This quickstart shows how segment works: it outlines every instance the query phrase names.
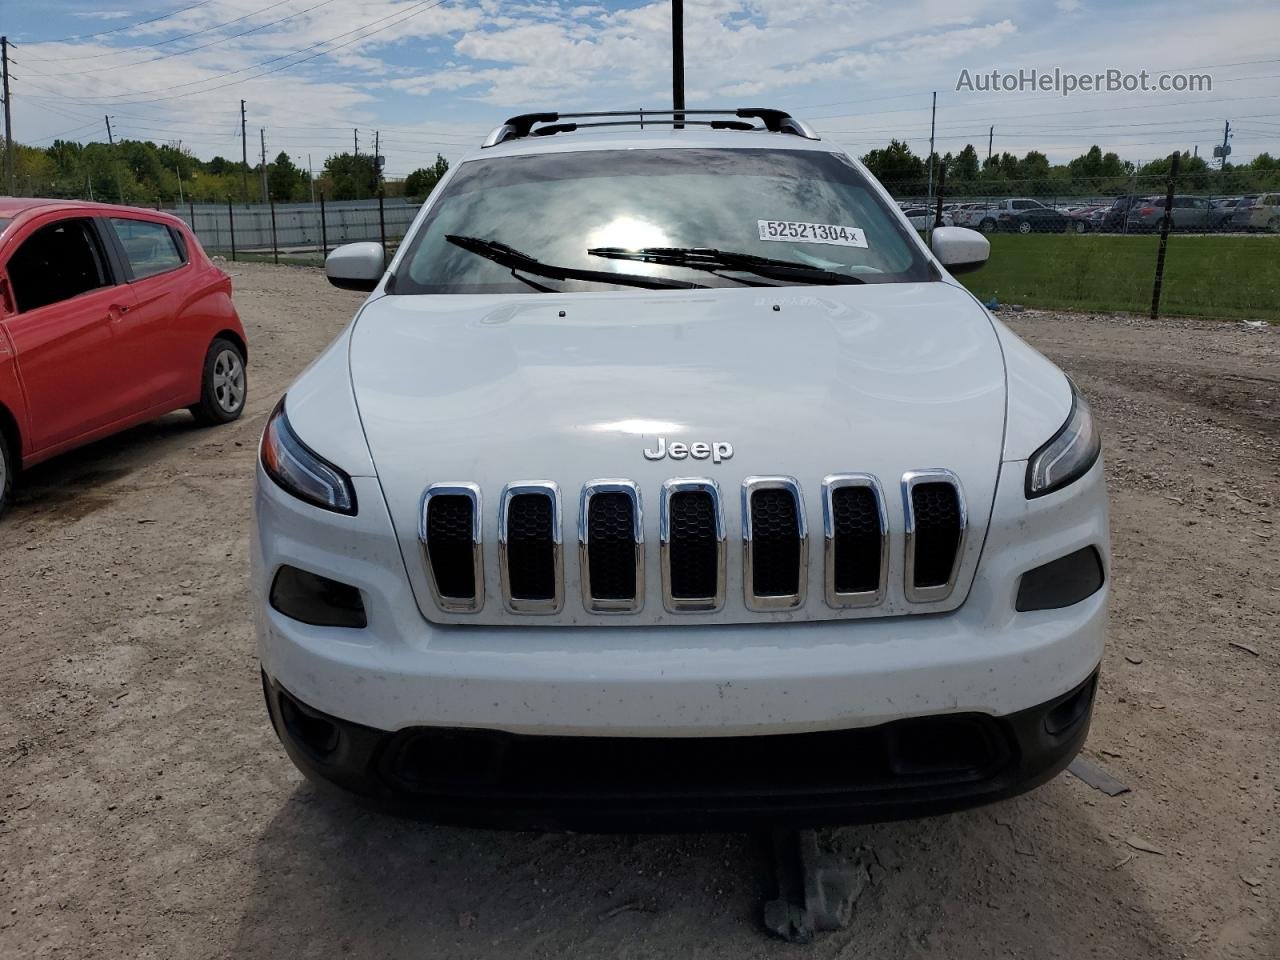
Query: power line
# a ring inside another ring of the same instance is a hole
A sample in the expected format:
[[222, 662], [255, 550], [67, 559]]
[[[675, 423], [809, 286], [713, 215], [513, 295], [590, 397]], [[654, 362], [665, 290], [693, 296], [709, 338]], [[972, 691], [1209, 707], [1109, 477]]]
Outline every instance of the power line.
[[[321, 0], [321, 2], [273, 21], [250, 28], [241, 32], [218, 38], [203, 44], [167, 53], [147, 59], [55, 74], [38, 73], [40, 76], [56, 79], [122, 69], [159, 62], [170, 58], [189, 54], [261, 31], [291, 20], [334, 2], [334, 0]], [[290, 0], [280, 0], [259, 12], [280, 5]], [[209, 32], [215, 28], [198, 32], [186, 36]], [[67, 59], [92, 59], [87, 57]], [[242, 20], [253, 14], [236, 19]], [[229, 21], [224, 26], [237, 21]], [[122, 49], [120, 53], [129, 52]]]
[[[49, 93], [83, 104], [140, 103], [163, 102], [206, 93], [282, 71], [344, 48], [399, 25], [445, 2], [445, 0], [419, 0], [419, 2], [366, 24], [312, 44], [306, 47], [238, 69], [184, 83], [146, 90], [131, 91], [106, 97], [71, 97], [63, 92], [26, 81], [30, 85]], [[393, 20], [376, 29], [326, 50], [321, 50], [293, 62], [284, 64], [251, 76], [187, 93], [141, 100], [129, 98], [139, 95], [201, 84], [233, 76], [304, 53], [387, 20]]]
[[214, 0], [200, 0], [198, 2], [171, 12], [155, 17], [108, 30], [84, 35], [75, 35], [53, 40], [31, 41], [35, 43], [60, 43], [91, 39], [98, 37], [107, 36], [171, 18], [190, 10], [205, 6]]

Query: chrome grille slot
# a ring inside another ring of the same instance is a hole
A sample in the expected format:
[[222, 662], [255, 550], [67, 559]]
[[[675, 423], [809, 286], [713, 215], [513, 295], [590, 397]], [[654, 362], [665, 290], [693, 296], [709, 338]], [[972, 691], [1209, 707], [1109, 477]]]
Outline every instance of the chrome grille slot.
[[807, 584], [808, 544], [803, 502], [798, 482], [790, 477], [752, 477], [744, 481], [742, 495], [744, 558], [743, 580], [745, 605], [750, 609], [758, 611], [785, 609], [801, 606], [804, 602]]
[[724, 607], [726, 568], [726, 542], [720, 491], [715, 481], [704, 478], [679, 478], [664, 482], [660, 518], [660, 541], [664, 607], [671, 612], [714, 612]]
[[580, 504], [579, 527], [580, 560], [583, 601], [588, 611], [600, 613], [631, 613], [642, 609], [644, 601], [643, 524], [640, 493], [635, 484], [626, 480], [597, 480], [584, 485]]
[[563, 564], [561, 503], [559, 487], [549, 480], [508, 484], [504, 489], [499, 509], [499, 562], [504, 605], [509, 612], [524, 614], [556, 614], [563, 608]]
[[888, 528], [883, 498], [879, 483], [872, 475], [851, 473], [828, 476], [823, 484], [825, 577], [826, 602], [834, 608], [857, 607], [876, 605], [884, 600], [888, 574]]
[[419, 538], [426, 562], [433, 597], [440, 609], [452, 612], [476, 612], [484, 606], [484, 591], [481, 520], [481, 494], [477, 485], [470, 483], [437, 483], [428, 487], [422, 499], [419, 523]]
[[934, 468], [906, 473], [902, 480], [905, 521], [905, 584], [907, 599], [913, 602], [941, 601], [950, 595], [954, 587], [960, 563], [967, 529], [967, 518], [963, 493], [959, 480], [951, 471]]
[[[811, 557], [804, 495], [795, 477], [749, 476], [741, 484], [742, 567], [731, 570], [722, 493], [714, 478], [677, 476], [661, 484], [658, 567], [663, 611], [674, 614], [729, 612], [740, 623], [742, 611], [726, 597], [728, 582], [741, 574], [744, 608], [755, 613], [788, 614], [806, 605], [811, 560], [822, 563], [822, 587], [828, 611], [883, 607], [896, 613], [901, 597], [911, 604], [939, 603], [953, 597], [964, 560], [968, 532], [965, 492], [956, 473], [938, 467], [905, 472], [901, 478], [903, 553], [897, 552], [881, 481], [869, 473], [832, 473], [821, 481], [822, 554]], [[508, 482], [497, 499], [497, 573], [502, 611], [523, 616], [565, 614], [564, 516], [561, 489], [549, 479]], [[593, 614], [638, 614], [646, 605], [643, 499], [636, 483], [623, 479], [590, 480], [581, 488], [578, 506], [578, 576], [584, 610]], [[418, 534], [427, 583], [436, 607], [447, 614], [473, 614], [486, 608], [482, 489], [472, 481], [430, 484], [421, 498]], [[902, 578], [903, 592], [890, 604], [889, 577]], [[808, 611], [812, 619], [828, 619], [839, 614]]]

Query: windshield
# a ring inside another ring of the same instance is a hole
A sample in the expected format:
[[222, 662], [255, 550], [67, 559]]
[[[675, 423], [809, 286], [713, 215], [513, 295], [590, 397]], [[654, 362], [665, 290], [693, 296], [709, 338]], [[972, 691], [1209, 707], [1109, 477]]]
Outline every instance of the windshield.
[[[412, 238], [395, 278], [394, 293], [528, 293], [531, 284], [513, 275], [513, 267], [482, 255], [474, 242], [458, 243], [458, 237], [499, 243], [532, 260], [562, 268], [687, 281], [703, 286], [737, 286], [762, 279], [731, 267], [709, 271], [675, 263], [622, 260], [600, 252], [605, 249], [706, 248], [764, 258], [870, 283], [933, 280], [939, 276], [910, 234], [850, 161], [836, 154], [811, 151], [767, 150], [670, 149], [555, 153], [470, 161], [461, 166]], [[539, 280], [557, 292], [621, 290], [627, 287], [596, 279]], [[805, 281], [773, 276], [765, 282], [782, 285]]]
[[12, 218], [6, 218], [0, 217], [0, 234], [9, 226], [12, 221]]

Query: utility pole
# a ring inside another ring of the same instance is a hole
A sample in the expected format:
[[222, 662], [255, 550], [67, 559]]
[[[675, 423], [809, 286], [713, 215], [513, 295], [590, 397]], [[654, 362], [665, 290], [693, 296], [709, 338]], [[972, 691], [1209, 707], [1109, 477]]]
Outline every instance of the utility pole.
[[933, 193], [933, 164], [936, 123], [936, 90], [932, 96], [931, 123], [928, 170], [928, 199], [932, 201]]
[[261, 149], [261, 168], [262, 190], [262, 197], [263, 203], [268, 202], [269, 196], [268, 188], [267, 169], [265, 142], [265, 129], [260, 127]]
[[353, 146], [355, 162], [353, 164], [354, 175], [353, 179], [355, 194], [355, 199], [359, 200], [359, 182], [358, 159], [359, 155], [358, 140], [358, 128], [353, 128]]
[[1, 36], [0, 41], [0, 65], [3, 71], [3, 89], [5, 152], [4, 170], [6, 185], [7, 194], [13, 195], [13, 162], [12, 157], [13, 145], [11, 127], [11, 115], [8, 58], [8, 45], [7, 36]]
[[242, 99], [240, 102], [241, 116], [242, 148], [242, 202], [248, 203], [248, 175], [247, 152], [247, 143], [245, 109], [246, 101]]
[[989, 129], [989, 138], [987, 158], [988, 162], [991, 159], [993, 142], [994, 129], [994, 125], [991, 125]]
[[673, 127], [679, 129], [683, 128], [685, 101], [683, 0], [672, 0], [673, 88], [673, 109], [676, 111], [673, 118]]
[[125, 199], [119, 171], [118, 160], [114, 153], [114, 143], [109, 115], [104, 115], [109, 145], [111, 149], [112, 161], [115, 171], [119, 196], [119, 201], [122, 205]]
[[[1224, 124], [1224, 135], [1220, 153], [1221, 158], [1220, 167], [1224, 170], [1230, 151], [1229, 140], [1231, 132], [1231, 128], [1229, 120]], [[6, 118], [7, 116], [7, 104], [6, 106]], [[7, 103], [7, 92], [6, 94], [6, 105]]]
[[312, 159], [310, 154], [308, 154], [308, 169], [311, 201], [313, 205], [316, 199], [315, 194], [315, 189], [314, 176], [312, 164]]

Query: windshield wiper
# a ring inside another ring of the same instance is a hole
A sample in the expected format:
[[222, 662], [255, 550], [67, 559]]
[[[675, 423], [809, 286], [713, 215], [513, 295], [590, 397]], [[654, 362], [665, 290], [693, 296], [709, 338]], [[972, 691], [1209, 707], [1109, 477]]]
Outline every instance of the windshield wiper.
[[[527, 279], [516, 275], [516, 270], [536, 276], [559, 280], [573, 280], [608, 283], [652, 289], [705, 289], [705, 285], [667, 278], [582, 269], [545, 263], [534, 258], [501, 242], [468, 236], [451, 234], [444, 237], [447, 241], [468, 251], [511, 269], [515, 278], [530, 283]], [[555, 292], [548, 288], [529, 283], [542, 292]]]
[[861, 278], [785, 260], [773, 259], [750, 254], [703, 247], [644, 247], [636, 249], [613, 247], [588, 248], [589, 255], [612, 259], [628, 260], [710, 271], [741, 271], [774, 280], [821, 284], [861, 284], [866, 282]]

